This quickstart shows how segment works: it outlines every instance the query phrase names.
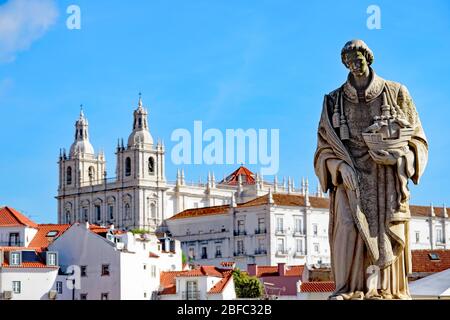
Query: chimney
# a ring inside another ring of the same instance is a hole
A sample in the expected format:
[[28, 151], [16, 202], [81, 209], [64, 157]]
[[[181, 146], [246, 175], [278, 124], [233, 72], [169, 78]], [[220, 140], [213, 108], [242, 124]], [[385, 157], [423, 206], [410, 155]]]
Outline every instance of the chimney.
[[278, 272], [279, 276], [285, 276], [285, 274], [286, 264], [284, 263], [278, 263]]
[[257, 276], [258, 271], [258, 267], [257, 264], [248, 264], [247, 269], [247, 273], [248, 271], [249, 276]]

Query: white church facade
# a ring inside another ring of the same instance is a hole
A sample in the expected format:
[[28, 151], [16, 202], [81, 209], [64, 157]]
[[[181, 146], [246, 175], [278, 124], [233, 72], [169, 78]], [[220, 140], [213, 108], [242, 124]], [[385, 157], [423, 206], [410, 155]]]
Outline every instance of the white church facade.
[[75, 138], [69, 152], [61, 150], [59, 160], [59, 183], [57, 199], [58, 203], [58, 223], [87, 222], [102, 225], [113, 225], [117, 228], [126, 229], [140, 229], [165, 231], [164, 221], [177, 213], [189, 208], [202, 207], [229, 204], [233, 196], [238, 194], [237, 202], [242, 202], [267, 193], [268, 187], [258, 176], [251, 181], [245, 181], [237, 182], [238, 169], [232, 180], [225, 179], [217, 184], [214, 174], [208, 174], [207, 183], [186, 184], [183, 170], [177, 172], [176, 182], [170, 183], [165, 177], [165, 148], [162, 142], [155, 143], [149, 129], [147, 110], [143, 107], [141, 96], [133, 116], [133, 129], [125, 146], [122, 140], [116, 147], [116, 174], [114, 178], [107, 177], [105, 156], [102, 152], [95, 154], [94, 149], [89, 140], [89, 124], [82, 110], [75, 124]]

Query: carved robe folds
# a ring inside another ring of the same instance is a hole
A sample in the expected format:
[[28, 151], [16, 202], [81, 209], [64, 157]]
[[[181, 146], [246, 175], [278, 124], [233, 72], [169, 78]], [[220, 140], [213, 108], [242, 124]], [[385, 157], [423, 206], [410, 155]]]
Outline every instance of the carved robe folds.
[[[410, 214], [408, 205], [409, 195], [407, 184], [408, 178], [417, 184], [426, 166], [428, 155], [428, 145], [416, 109], [407, 90], [403, 85], [380, 78], [371, 70], [372, 78], [368, 88], [362, 92], [358, 92], [348, 81], [341, 87], [325, 96], [318, 132], [318, 144], [314, 159], [315, 171], [324, 192], [330, 191], [330, 217], [329, 236], [333, 274], [337, 289], [332, 296], [345, 299], [358, 298], [383, 298], [406, 299], [410, 298], [407, 281], [407, 276], [411, 269], [411, 256], [408, 242]], [[362, 132], [373, 123], [373, 117], [381, 115], [382, 95], [383, 90], [389, 90], [390, 95], [397, 105], [401, 115], [414, 127], [414, 133], [408, 147], [408, 153], [398, 158], [396, 165], [381, 165], [374, 162], [362, 137]], [[331, 122], [334, 106], [339, 93], [343, 95], [343, 107], [349, 130], [349, 139], [342, 141], [339, 136], [339, 129], [334, 129]], [[345, 189], [338, 168], [344, 163], [353, 168], [358, 180], [357, 191]], [[370, 265], [380, 269], [379, 285], [372, 291], [367, 286], [367, 270]]]

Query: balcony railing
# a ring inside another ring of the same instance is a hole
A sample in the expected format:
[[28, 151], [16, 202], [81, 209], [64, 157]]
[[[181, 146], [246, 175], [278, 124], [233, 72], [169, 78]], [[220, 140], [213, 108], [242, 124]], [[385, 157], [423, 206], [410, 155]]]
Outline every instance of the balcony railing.
[[263, 255], [267, 254], [267, 250], [266, 249], [258, 248], [259, 249], [255, 249], [255, 255]]
[[305, 231], [303, 230], [299, 230], [295, 229], [293, 233], [293, 236], [303, 236], [305, 235]]
[[245, 251], [236, 251], [235, 253], [234, 251], [234, 256], [242, 256], [246, 255]]
[[207, 259], [208, 258], [207, 255], [201, 255], [201, 259]]
[[276, 251], [276, 255], [281, 256], [287, 255], [288, 253], [289, 252], [285, 249], [281, 249], [283, 250], [278, 250]]
[[264, 228], [259, 228], [255, 229], [255, 234], [264, 234], [268, 231]]
[[247, 232], [244, 230], [235, 230], [234, 232], [234, 236], [243, 236], [247, 235]]
[[276, 235], [285, 235], [287, 234], [287, 230], [285, 229], [276, 229], [275, 232]]
[[182, 300], [200, 300], [200, 291], [194, 291], [190, 290], [188, 291], [183, 291], [182, 294]]

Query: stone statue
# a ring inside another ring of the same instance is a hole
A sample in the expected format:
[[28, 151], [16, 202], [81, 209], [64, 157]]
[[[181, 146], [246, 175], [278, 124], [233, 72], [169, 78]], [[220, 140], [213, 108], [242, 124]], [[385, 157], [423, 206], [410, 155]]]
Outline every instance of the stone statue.
[[346, 43], [341, 53], [342, 62], [350, 71], [346, 82], [340, 87], [325, 96], [318, 131], [318, 143], [314, 159], [314, 167], [323, 191], [330, 193], [330, 214], [329, 235], [332, 271], [337, 290], [328, 299], [342, 300], [355, 299], [410, 299], [407, 277], [411, 270], [411, 257], [409, 245], [409, 224], [410, 220], [408, 178], [417, 184], [426, 167], [428, 156], [428, 145], [414, 104], [405, 85], [380, 78], [371, 67], [374, 57], [369, 47], [361, 40], [353, 40]]

